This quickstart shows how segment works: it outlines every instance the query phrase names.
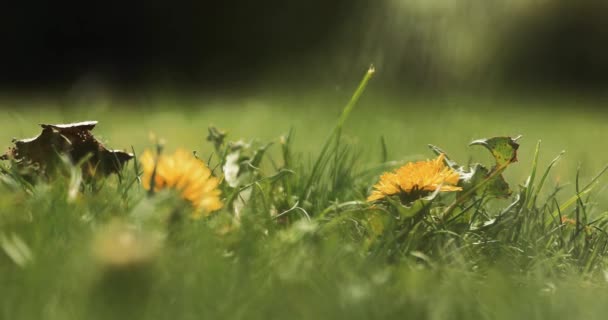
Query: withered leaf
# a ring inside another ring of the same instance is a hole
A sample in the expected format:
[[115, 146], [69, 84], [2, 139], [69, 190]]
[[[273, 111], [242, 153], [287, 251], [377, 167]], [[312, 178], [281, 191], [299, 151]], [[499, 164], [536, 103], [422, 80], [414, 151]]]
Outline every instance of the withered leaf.
[[99, 173], [105, 175], [118, 172], [127, 161], [133, 158], [133, 154], [121, 151], [108, 149], [91, 133], [98, 121], [87, 121], [67, 124], [39, 124], [42, 128], [41, 134], [34, 138], [18, 140], [13, 140], [14, 145], [4, 155], [0, 156], [0, 160], [13, 160], [18, 166], [35, 168], [45, 173], [52, 171], [57, 163], [57, 154], [67, 156], [72, 163], [77, 164], [89, 157], [83, 164], [83, 172], [88, 176]]

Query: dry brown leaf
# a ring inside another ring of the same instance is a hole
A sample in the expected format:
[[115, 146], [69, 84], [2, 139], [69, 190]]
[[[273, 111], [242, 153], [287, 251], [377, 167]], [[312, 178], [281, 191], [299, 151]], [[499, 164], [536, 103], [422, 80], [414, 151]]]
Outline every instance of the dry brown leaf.
[[118, 172], [127, 161], [133, 158], [133, 154], [117, 150], [109, 150], [91, 134], [98, 121], [87, 121], [78, 123], [60, 124], [39, 124], [42, 128], [41, 134], [34, 138], [18, 140], [13, 140], [14, 145], [4, 155], [0, 156], [0, 160], [14, 160], [16, 164], [25, 167], [31, 167], [46, 173], [53, 168], [57, 161], [57, 154], [65, 155], [75, 164], [79, 163], [89, 155], [90, 157], [83, 166], [83, 170], [87, 176], [100, 173], [104, 175]]

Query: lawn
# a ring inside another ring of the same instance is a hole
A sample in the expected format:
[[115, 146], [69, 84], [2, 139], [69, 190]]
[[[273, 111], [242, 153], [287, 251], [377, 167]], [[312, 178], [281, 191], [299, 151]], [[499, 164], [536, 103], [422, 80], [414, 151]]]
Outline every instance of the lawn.
[[[212, 168], [219, 160], [212, 144], [206, 140], [210, 123], [228, 132], [228, 140], [254, 142], [250, 158], [255, 158], [255, 146], [274, 142], [260, 164], [247, 169], [251, 192], [244, 200], [242, 190], [221, 183], [223, 209], [197, 220], [179, 212], [184, 204], [171, 193], [158, 192], [151, 197], [137, 181], [133, 161], [123, 170], [121, 182], [116, 177], [73, 184], [78, 171], [29, 185], [8, 169], [4, 174], [0, 202], [0, 319], [287, 319], [387, 319], [604, 319], [607, 312], [606, 256], [608, 244], [604, 215], [608, 208], [607, 177], [600, 177], [589, 193], [584, 187], [608, 162], [608, 150], [604, 147], [608, 129], [608, 117], [598, 101], [518, 98], [426, 97], [389, 94], [371, 85], [342, 127], [339, 148], [330, 143], [324, 162], [317, 160], [350, 94], [350, 90], [315, 90], [311, 93], [261, 90], [253, 94], [176, 98], [169, 95], [136, 100], [104, 99], [91, 101], [42, 99], [5, 99], [0, 102], [0, 146], [8, 149], [12, 137], [25, 138], [39, 134], [38, 123], [59, 123], [98, 119], [94, 134], [112, 148], [134, 150], [137, 156], [155, 145], [150, 133], [163, 139], [167, 155], [179, 147], [196, 151]], [[472, 140], [497, 136], [520, 136], [518, 160], [503, 171], [513, 195], [496, 199], [483, 194], [469, 196], [452, 211], [445, 209], [460, 198], [446, 192], [429, 200], [393, 200], [372, 205], [364, 201], [380, 173], [405, 163], [437, 157], [426, 145], [438, 145], [457, 163], [480, 162], [491, 168], [495, 160], [481, 146], [467, 146]], [[567, 151], [539, 189], [541, 176], [548, 164], [563, 150]], [[542, 140], [535, 181], [525, 184], [531, 174], [538, 140]], [[237, 223], [233, 217], [235, 202], [245, 203]], [[293, 143], [280, 139], [293, 129]], [[557, 186], [565, 186], [556, 196], [552, 193]], [[315, 174], [314, 164], [325, 163]], [[539, 201], [529, 200], [536, 192]]]
[[[509, 174], [519, 182], [528, 174], [536, 142], [542, 140], [541, 162], [548, 162], [563, 150], [567, 153], [555, 170], [562, 183], [572, 182], [577, 166], [581, 166], [583, 176], [590, 177], [604, 166], [608, 157], [608, 149], [603, 147], [608, 129], [608, 117], [602, 100], [501, 98], [445, 97], [425, 97], [390, 94], [371, 89], [363, 97], [344, 128], [346, 138], [361, 154], [363, 163], [379, 162], [381, 153], [380, 136], [385, 138], [390, 160], [424, 159], [430, 155], [426, 144], [438, 144], [465, 163], [470, 156], [481, 156], [477, 161], [483, 161], [483, 152], [462, 146], [477, 138], [505, 135], [512, 136], [522, 135], [521, 162], [514, 166]], [[75, 100], [0, 100], [0, 108], [6, 112], [0, 120], [0, 147], [4, 149], [8, 147], [12, 138], [26, 138], [38, 134], [38, 123], [62, 123], [97, 119], [99, 123], [94, 133], [113, 148], [141, 150], [152, 145], [148, 137], [151, 132], [165, 139], [170, 150], [181, 146], [208, 155], [213, 147], [205, 141], [208, 125], [214, 125], [229, 132], [231, 139], [274, 141], [293, 128], [295, 132], [295, 146], [305, 155], [318, 151], [351, 94], [345, 91], [315, 89], [314, 93], [261, 90], [253, 94], [241, 94], [233, 98], [213, 96], [193, 98], [158, 97], [128, 101], [107, 99], [85, 103]]]

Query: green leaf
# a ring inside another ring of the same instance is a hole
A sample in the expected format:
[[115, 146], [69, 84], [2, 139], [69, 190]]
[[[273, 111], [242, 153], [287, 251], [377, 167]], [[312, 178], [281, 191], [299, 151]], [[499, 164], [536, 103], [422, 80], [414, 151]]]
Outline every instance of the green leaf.
[[221, 147], [224, 143], [225, 139], [227, 135], [225, 131], [219, 129], [211, 125], [208, 129], [208, 135], [206, 139], [211, 142], [212, 142], [218, 154]]
[[251, 160], [249, 161], [250, 165], [256, 168], [259, 167], [264, 155], [265, 155], [266, 150], [272, 145], [272, 143], [268, 143], [258, 148], [254, 153]]
[[[474, 192], [478, 195], [483, 195], [497, 197], [507, 197], [511, 195], [512, 191], [502, 174], [495, 174], [481, 164], [476, 164], [471, 167], [470, 172], [461, 173], [461, 184], [465, 192], [472, 189], [477, 188]], [[481, 184], [483, 184], [479, 187], [475, 187]]]
[[517, 151], [520, 145], [515, 141], [522, 136], [519, 136], [515, 138], [507, 137], [492, 137], [494, 138], [476, 140], [470, 143], [470, 145], [479, 145], [483, 146], [489, 150], [495, 158], [496, 162], [498, 168], [503, 168], [512, 163], [517, 161]]
[[[445, 161], [447, 165], [458, 172], [460, 176], [460, 183], [459, 185], [463, 187], [463, 191], [459, 193], [455, 201], [446, 209], [444, 213], [446, 217], [459, 205], [465, 202], [473, 196], [479, 195], [483, 196], [504, 197], [510, 196], [512, 192], [508, 184], [505, 180], [502, 174], [509, 164], [517, 161], [517, 151], [520, 145], [516, 142], [520, 136], [515, 138], [507, 137], [496, 137], [485, 139], [476, 140], [470, 143], [470, 145], [481, 145], [488, 149], [495, 158], [496, 165], [490, 170], [479, 164], [474, 165], [468, 168], [458, 166], [457, 163], [446, 157]], [[443, 150], [433, 145], [429, 145], [430, 149], [437, 154], [446, 154]]]
[[401, 201], [392, 197], [386, 197], [387, 201], [396, 209], [400, 216], [404, 218], [408, 218], [412, 217], [416, 215], [420, 212], [428, 208], [432, 201], [432, 197], [430, 200], [428, 197], [419, 199], [412, 202], [407, 206], [402, 204]]

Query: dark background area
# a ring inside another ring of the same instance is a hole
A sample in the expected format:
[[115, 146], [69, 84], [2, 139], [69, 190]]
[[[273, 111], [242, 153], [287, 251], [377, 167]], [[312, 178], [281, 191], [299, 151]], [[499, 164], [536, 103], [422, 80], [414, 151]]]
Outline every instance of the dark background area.
[[[29, 1], [2, 5], [0, 16], [1, 37], [0, 72], [0, 87], [6, 90], [65, 89], [90, 74], [118, 87], [143, 86], [160, 81], [178, 86], [234, 86], [256, 81], [260, 74], [270, 71], [295, 77], [304, 70], [339, 76], [359, 75], [368, 63], [379, 63], [385, 81], [404, 86], [443, 87], [488, 84], [510, 87], [527, 86], [581, 88], [602, 92], [608, 82], [608, 6], [601, 1], [548, 1], [548, 5], [523, 10], [497, 6], [501, 2], [464, 0], [459, 8], [435, 8], [424, 11], [413, 5], [402, 7], [398, 16], [390, 1], [353, 0], [263, 1], [122, 1], [76, 2], [60, 1]], [[464, 27], [460, 33], [473, 39], [476, 51], [465, 60], [452, 59], [452, 54], [443, 44], [453, 41], [458, 49], [459, 40], [446, 33], [458, 28], [451, 25]], [[483, 38], [474, 34], [485, 27], [493, 32]], [[474, 24], [467, 22], [485, 17], [487, 21]]]
[[608, 3], [604, 1], [557, 1], [555, 5], [525, 17], [513, 26], [501, 46], [504, 53], [504, 69], [507, 80], [511, 83], [522, 81], [524, 85], [531, 83], [562, 87], [584, 88], [602, 91], [608, 83]]
[[229, 82], [235, 78], [243, 79], [287, 56], [297, 57], [310, 54], [325, 43], [337, 23], [344, 20], [356, 6], [354, 0], [310, 1], [163, 1], [153, 0], [140, 2], [124, 1], [73, 2], [57, 1], [36, 1], [32, 3], [19, 3], [15, 8], [3, 8], [1, 19], [3, 37], [0, 82], [3, 86], [55, 86], [75, 81], [84, 74], [91, 73], [103, 76], [106, 80], [127, 83], [151, 81], [157, 78], [166, 78], [176, 82]]

